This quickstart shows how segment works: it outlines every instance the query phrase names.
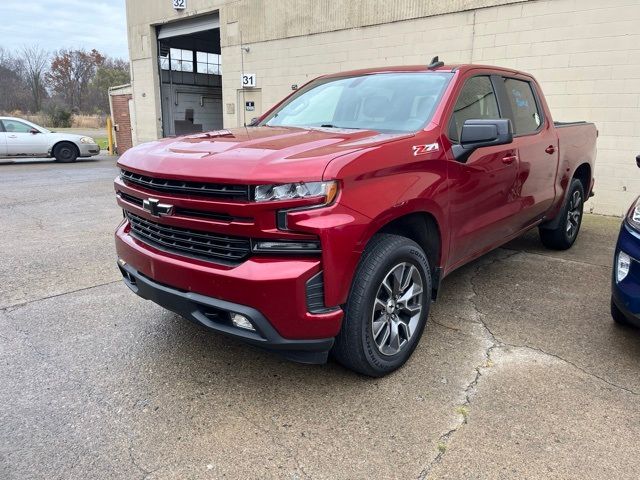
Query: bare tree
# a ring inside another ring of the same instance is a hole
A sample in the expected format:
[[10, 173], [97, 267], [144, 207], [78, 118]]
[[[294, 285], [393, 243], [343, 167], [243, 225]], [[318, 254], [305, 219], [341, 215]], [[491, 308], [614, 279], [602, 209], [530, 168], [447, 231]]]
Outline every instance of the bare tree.
[[46, 95], [45, 82], [45, 76], [49, 60], [49, 53], [37, 45], [23, 46], [21, 53], [24, 66], [24, 76], [32, 96], [34, 112], [40, 111], [42, 107], [42, 102]]
[[5, 113], [10, 113], [16, 110], [27, 111], [31, 102], [31, 96], [27, 85], [24, 78], [24, 62], [18, 57], [13, 55], [6, 50], [0, 47], [0, 114]]

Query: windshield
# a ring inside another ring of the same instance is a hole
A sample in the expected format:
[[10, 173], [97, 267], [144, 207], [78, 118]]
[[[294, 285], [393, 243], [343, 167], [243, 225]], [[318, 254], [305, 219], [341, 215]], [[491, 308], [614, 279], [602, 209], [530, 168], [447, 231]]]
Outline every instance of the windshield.
[[325, 78], [312, 83], [300, 91], [268, 116], [259, 124], [270, 126], [315, 127], [355, 129], [365, 129], [393, 133], [414, 132], [421, 129], [429, 122], [445, 88], [452, 77], [451, 73], [420, 72], [418, 73], [384, 73], [360, 76]]

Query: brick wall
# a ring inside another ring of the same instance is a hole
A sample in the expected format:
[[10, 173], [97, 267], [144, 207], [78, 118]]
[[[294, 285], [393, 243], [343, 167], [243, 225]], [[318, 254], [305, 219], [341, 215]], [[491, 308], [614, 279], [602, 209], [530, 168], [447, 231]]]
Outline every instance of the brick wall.
[[129, 107], [129, 101], [133, 96], [130, 94], [124, 94], [120, 95], [112, 95], [112, 116], [114, 124], [118, 127], [115, 134], [118, 154], [122, 154], [128, 149], [132, 147], [132, 135], [130, 114]]

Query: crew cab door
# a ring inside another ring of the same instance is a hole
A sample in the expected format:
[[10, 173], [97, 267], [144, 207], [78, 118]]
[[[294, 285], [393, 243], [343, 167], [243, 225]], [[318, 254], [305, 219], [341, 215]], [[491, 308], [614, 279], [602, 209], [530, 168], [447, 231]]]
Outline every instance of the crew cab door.
[[[454, 268], [471, 258], [493, 247], [515, 232], [517, 227], [513, 220], [519, 209], [518, 184], [518, 152], [513, 144], [477, 148], [464, 162], [455, 159], [450, 147], [447, 152], [448, 160], [450, 236], [450, 248], [448, 266]], [[467, 79], [458, 94], [449, 118], [447, 138], [453, 144], [459, 143], [460, 135], [464, 121], [474, 119], [494, 119], [505, 118], [499, 106], [496, 90], [502, 80], [499, 76], [479, 75]]]
[[524, 229], [542, 218], [554, 202], [556, 179], [558, 164], [558, 139], [551, 119], [546, 117], [537, 86], [531, 79], [523, 76], [503, 76], [502, 81], [505, 103], [504, 112], [511, 119], [514, 131], [514, 146], [518, 149], [519, 159], [518, 185], [519, 209], [517, 216], [518, 229]]
[[7, 119], [2, 120], [5, 132], [7, 151], [7, 156], [47, 156], [48, 144], [46, 134], [41, 132], [37, 133], [32, 133], [33, 127], [17, 120]]

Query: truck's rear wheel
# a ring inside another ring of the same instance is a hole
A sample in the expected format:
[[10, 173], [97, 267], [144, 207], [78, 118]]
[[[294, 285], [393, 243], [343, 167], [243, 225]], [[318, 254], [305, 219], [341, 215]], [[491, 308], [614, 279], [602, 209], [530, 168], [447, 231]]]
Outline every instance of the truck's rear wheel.
[[583, 210], [585, 198], [582, 184], [579, 180], [574, 178], [569, 187], [569, 193], [566, 199], [563, 208], [559, 214], [560, 220], [556, 227], [552, 229], [541, 227], [539, 230], [540, 237], [542, 242], [545, 247], [556, 250], [565, 250], [570, 248], [575, 241], [579, 232], [583, 215]]
[[347, 304], [342, 328], [334, 346], [333, 355], [343, 365], [362, 374], [379, 377], [389, 373], [402, 366], [412, 354], [423, 332], [430, 307], [432, 285], [428, 260], [424, 252], [417, 243], [404, 237], [388, 234], [378, 234], [364, 252], [355, 275]]

